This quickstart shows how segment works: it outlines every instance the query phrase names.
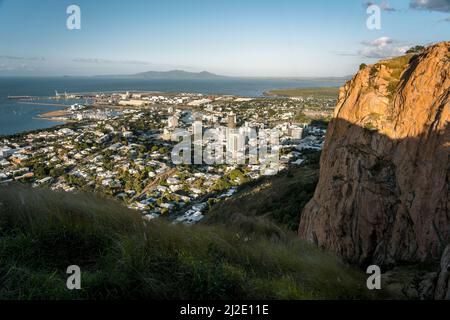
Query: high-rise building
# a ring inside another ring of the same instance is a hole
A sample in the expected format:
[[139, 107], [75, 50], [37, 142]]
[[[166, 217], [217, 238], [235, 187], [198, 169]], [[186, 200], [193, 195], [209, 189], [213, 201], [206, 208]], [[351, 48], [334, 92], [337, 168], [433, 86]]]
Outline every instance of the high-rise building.
[[227, 153], [227, 159], [228, 163], [232, 163], [243, 164], [245, 163], [246, 143], [246, 134], [244, 128], [239, 129], [241, 130], [235, 129], [227, 129], [227, 143], [226, 147]]
[[294, 139], [298, 140], [302, 139], [303, 135], [303, 128], [297, 127], [293, 127], [295, 128], [291, 128], [290, 131], [291, 138]]
[[168, 127], [171, 128], [177, 128], [179, 124], [179, 117], [177, 115], [169, 117], [168, 122]]
[[228, 115], [228, 128], [233, 129], [237, 128], [236, 127], [237, 121], [236, 114], [232, 112]]
[[234, 129], [230, 129], [228, 130], [227, 143], [227, 160], [230, 161], [235, 162], [237, 159], [237, 154], [239, 146], [239, 135]]
[[197, 142], [201, 141], [203, 136], [203, 129], [202, 118], [201, 114], [194, 114], [193, 116], [194, 120], [193, 125], [193, 134], [194, 138], [193, 139], [194, 143]]

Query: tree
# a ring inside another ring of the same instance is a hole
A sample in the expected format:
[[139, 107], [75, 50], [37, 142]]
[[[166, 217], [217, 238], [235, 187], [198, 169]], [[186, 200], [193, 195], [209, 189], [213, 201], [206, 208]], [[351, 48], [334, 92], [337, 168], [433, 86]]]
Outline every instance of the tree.
[[65, 173], [64, 169], [60, 168], [54, 168], [50, 170], [49, 174], [54, 178], [58, 178], [58, 177], [63, 175]]
[[215, 191], [220, 191], [228, 189], [232, 186], [226, 179], [222, 178], [223, 179], [219, 179], [215, 184], [212, 189]]
[[44, 165], [40, 164], [35, 164], [33, 170], [34, 174], [37, 179], [41, 179], [47, 177], [48, 171], [48, 170]]
[[311, 119], [302, 112], [299, 113], [295, 116], [294, 121], [302, 123], [310, 123], [311, 121]]
[[367, 64], [363, 63], [361, 65], [360, 63], [359, 70], [365, 70], [363, 69], [367, 68]]
[[231, 180], [235, 180], [239, 178], [244, 178], [244, 176], [240, 170], [236, 169], [232, 171], [229, 174], [229, 176]]
[[406, 51], [407, 54], [414, 53], [420, 53], [425, 50], [425, 47], [420, 45], [417, 45], [413, 47]]
[[134, 189], [133, 187], [133, 189], [138, 193], [142, 192], [142, 187], [141, 183], [137, 180], [135, 180], [133, 184]]

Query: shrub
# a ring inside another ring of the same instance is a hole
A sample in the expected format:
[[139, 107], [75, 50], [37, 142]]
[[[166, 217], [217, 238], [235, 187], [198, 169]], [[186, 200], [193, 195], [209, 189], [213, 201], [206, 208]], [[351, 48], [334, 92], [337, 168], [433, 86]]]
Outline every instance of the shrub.
[[406, 52], [407, 54], [414, 53], [420, 53], [424, 51], [425, 49], [425, 47], [420, 45], [417, 45], [413, 47], [406, 51], [408, 52]]
[[394, 96], [397, 89], [398, 83], [399, 85], [399, 81], [397, 80], [398, 81], [392, 80], [394, 81], [390, 81], [387, 88], [388, 92], [390, 97], [392, 97]]
[[378, 74], [378, 70], [376, 66], [373, 66], [370, 71], [370, 77], [374, 77]]

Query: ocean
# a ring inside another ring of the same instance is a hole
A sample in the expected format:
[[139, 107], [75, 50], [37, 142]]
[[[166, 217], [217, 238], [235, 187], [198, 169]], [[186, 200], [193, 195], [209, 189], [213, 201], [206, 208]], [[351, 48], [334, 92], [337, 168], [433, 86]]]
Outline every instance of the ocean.
[[[261, 97], [265, 91], [275, 89], [290, 88], [325, 87], [341, 86], [344, 82], [330, 81], [304, 80], [231, 78], [214, 80], [162, 80], [131, 78], [75, 77], [5, 77], [0, 79], [0, 135], [9, 135], [22, 132], [52, 127], [61, 123], [36, 118], [40, 114], [61, 109], [61, 107], [44, 105], [31, 105], [8, 99], [7, 96], [51, 96], [55, 94], [55, 89], [59, 93], [75, 93], [121, 91], [150, 91], [173, 92], [184, 92], [208, 94], [227, 94], [248, 97]], [[57, 102], [69, 105], [74, 102], [62, 101]]]

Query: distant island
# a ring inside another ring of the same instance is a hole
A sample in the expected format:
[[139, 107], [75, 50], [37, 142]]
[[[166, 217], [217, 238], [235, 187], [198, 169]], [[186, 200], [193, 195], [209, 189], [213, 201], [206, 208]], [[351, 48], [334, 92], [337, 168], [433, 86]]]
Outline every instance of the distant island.
[[198, 72], [189, 72], [181, 70], [172, 70], [170, 71], [150, 71], [144, 72], [128, 75], [100, 75], [95, 77], [110, 78], [137, 78], [146, 79], [169, 80], [212, 80], [225, 79], [229, 77], [214, 74], [206, 71]]
[[276, 80], [305, 81], [303, 80], [322, 82], [336, 82], [337, 84], [341, 84], [351, 79], [351, 76], [337, 77], [272, 77], [236, 76], [228, 76], [215, 74], [207, 71], [197, 72], [190, 72], [182, 70], [172, 70], [168, 71], [149, 71], [132, 74], [112, 75], [97, 75], [93, 77], [102, 78], [136, 78], [143, 79], [166, 80], [209, 80], [232, 79], [242, 79], [265, 80]]

